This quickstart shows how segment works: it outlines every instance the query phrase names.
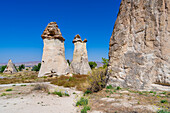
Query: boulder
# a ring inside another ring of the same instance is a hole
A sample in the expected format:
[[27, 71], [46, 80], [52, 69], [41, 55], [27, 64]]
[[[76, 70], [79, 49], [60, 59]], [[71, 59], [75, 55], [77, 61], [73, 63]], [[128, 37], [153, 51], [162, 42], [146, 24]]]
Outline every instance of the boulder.
[[12, 73], [10, 74], [15, 73], [17, 72], [17, 71], [14, 64], [13, 65], [11, 58], [8, 62], [7, 66], [3, 72], [4, 73]]
[[73, 59], [70, 65], [70, 69], [72, 73], [77, 74], [84, 75], [91, 71], [91, 69], [88, 62], [88, 58], [86, 46], [87, 39], [86, 38], [83, 42], [82, 40], [80, 36], [81, 35], [76, 35], [73, 41], [74, 45], [74, 50]]
[[142, 89], [149, 88], [152, 83], [157, 83], [161, 84], [170, 85], [170, 0], [122, 0], [117, 18], [112, 35], [110, 39], [109, 50], [109, 56], [108, 75], [107, 73], [108, 81], [108, 85], [127, 87], [138, 89]]
[[57, 26], [56, 22], [50, 22], [47, 26], [46, 28], [41, 36], [43, 40], [44, 44], [43, 53], [42, 59], [41, 66], [38, 76], [38, 77], [47, 76], [57, 76], [64, 75], [69, 73], [69, 65], [66, 60], [65, 57], [65, 50], [64, 43], [65, 39], [63, 38], [59, 28], [58, 29], [58, 24]]

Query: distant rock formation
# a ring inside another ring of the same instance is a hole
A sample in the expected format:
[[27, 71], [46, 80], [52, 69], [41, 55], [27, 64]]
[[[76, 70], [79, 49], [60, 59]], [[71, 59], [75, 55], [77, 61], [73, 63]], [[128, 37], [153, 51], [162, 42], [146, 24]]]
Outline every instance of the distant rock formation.
[[12, 73], [10, 74], [15, 73], [17, 72], [17, 71], [14, 64], [13, 65], [11, 58], [8, 62], [7, 66], [3, 72], [4, 73]]
[[64, 43], [65, 39], [63, 38], [59, 28], [58, 29], [58, 24], [57, 26], [56, 22], [50, 22], [47, 26], [42, 35], [41, 36], [43, 40], [44, 44], [42, 60], [41, 64], [41, 68], [38, 77], [47, 76], [53, 76], [53, 75], [57, 76], [64, 75], [68, 73], [69, 73], [69, 64], [67, 62], [65, 58], [65, 52]]
[[144, 89], [150, 87], [151, 83], [170, 84], [170, 0], [122, 0], [119, 12], [110, 41], [109, 54], [109, 58], [108, 75], [109, 79], [108, 84], [115, 86], [120, 86], [133, 88], [138, 89]]
[[81, 39], [80, 35], [76, 35], [73, 41], [75, 47], [74, 48], [73, 60], [72, 61], [70, 66], [71, 70], [72, 73], [77, 74], [83, 75], [84, 74], [88, 74], [89, 71], [91, 71], [91, 69], [88, 62], [88, 58], [86, 46], [87, 39], [86, 38], [83, 42]]

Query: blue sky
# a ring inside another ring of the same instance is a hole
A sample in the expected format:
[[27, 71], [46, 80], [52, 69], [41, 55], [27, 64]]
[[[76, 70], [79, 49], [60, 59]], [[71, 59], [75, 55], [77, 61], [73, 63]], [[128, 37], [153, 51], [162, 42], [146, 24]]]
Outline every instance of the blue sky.
[[89, 61], [101, 61], [102, 57], [108, 58], [109, 46], [109, 42], [113, 29], [116, 18], [118, 13], [121, 0], [4, 0], [0, 2], [0, 63], [6, 63], [10, 58], [15, 62], [41, 61], [43, 46], [43, 41], [41, 35], [49, 22], [53, 21], [57, 22], [63, 36], [66, 39], [65, 44], [66, 59], [72, 59], [73, 55], [74, 46], [72, 42], [73, 39], [76, 34], [80, 34], [83, 40], [85, 37], [88, 41], [87, 46]]

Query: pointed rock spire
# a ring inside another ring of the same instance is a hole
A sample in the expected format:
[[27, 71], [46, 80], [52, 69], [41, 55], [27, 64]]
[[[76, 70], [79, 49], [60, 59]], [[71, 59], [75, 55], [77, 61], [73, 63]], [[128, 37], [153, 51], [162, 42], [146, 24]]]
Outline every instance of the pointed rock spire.
[[11, 58], [8, 62], [7, 66], [4, 71], [3, 73], [16, 73], [17, 71], [14, 64], [13, 65]]

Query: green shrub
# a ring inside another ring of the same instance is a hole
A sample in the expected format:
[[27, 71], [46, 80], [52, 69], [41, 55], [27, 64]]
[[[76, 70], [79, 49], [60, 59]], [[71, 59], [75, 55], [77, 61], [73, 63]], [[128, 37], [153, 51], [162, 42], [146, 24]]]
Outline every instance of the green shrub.
[[41, 63], [38, 63], [38, 65], [34, 65], [32, 69], [32, 71], [39, 71], [41, 67]]
[[151, 93], [155, 93], [152, 91], [148, 92]]
[[82, 97], [81, 98], [78, 102], [77, 100], [76, 106], [80, 106], [78, 105], [83, 106], [89, 105], [88, 104], [88, 99], [86, 99]]
[[103, 68], [106, 68], [108, 65], [108, 61], [110, 60], [103, 58], [102, 57]]
[[166, 94], [166, 92], [162, 92], [159, 94]]
[[81, 113], [87, 113], [87, 111], [91, 109], [89, 106], [84, 106], [84, 107], [81, 111]]
[[66, 96], [71, 96], [67, 93], [63, 94]]
[[55, 92], [57, 91], [53, 92], [53, 94], [58, 95], [60, 97], [64, 96], [63, 95], [61, 92]]
[[23, 86], [27, 86], [25, 85], [20, 85]]
[[120, 90], [121, 89], [118, 85], [118, 87], [116, 87], [116, 90]]
[[159, 102], [164, 103], [168, 103], [168, 101], [166, 100], [162, 100]]
[[6, 91], [12, 91], [12, 89], [6, 89]]
[[115, 89], [111, 86], [113, 85], [110, 85], [105, 88], [107, 89]]
[[89, 62], [89, 64], [92, 70], [93, 69], [97, 66], [97, 63], [95, 62]]
[[72, 63], [67, 59], [68, 64], [70, 65]]
[[25, 69], [25, 65], [23, 64], [19, 66], [18, 70], [21, 71], [24, 69]]
[[157, 111], [157, 113], [170, 113], [169, 111], [164, 110], [161, 110]]
[[6, 96], [7, 94], [6, 93], [2, 93], [1, 96]]
[[99, 69], [95, 69], [91, 71], [93, 72], [89, 73], [90, 76], [88, 78], [89, 85], [90, 85], [88, 89], [93, 92], [96, 92], [101, 90], [105, 87], [106, 83], [106, 69], [101, 68], [103, 69], [101, 69], [100, 67]]
[[87, 90], [86, 90], [84, 94], [91, 94], [92, 92], [93, 91]]
[[1, 66], [0, 71], [1, 72], [3, 72], [7, 66], [6, 64], [5, 66]]

